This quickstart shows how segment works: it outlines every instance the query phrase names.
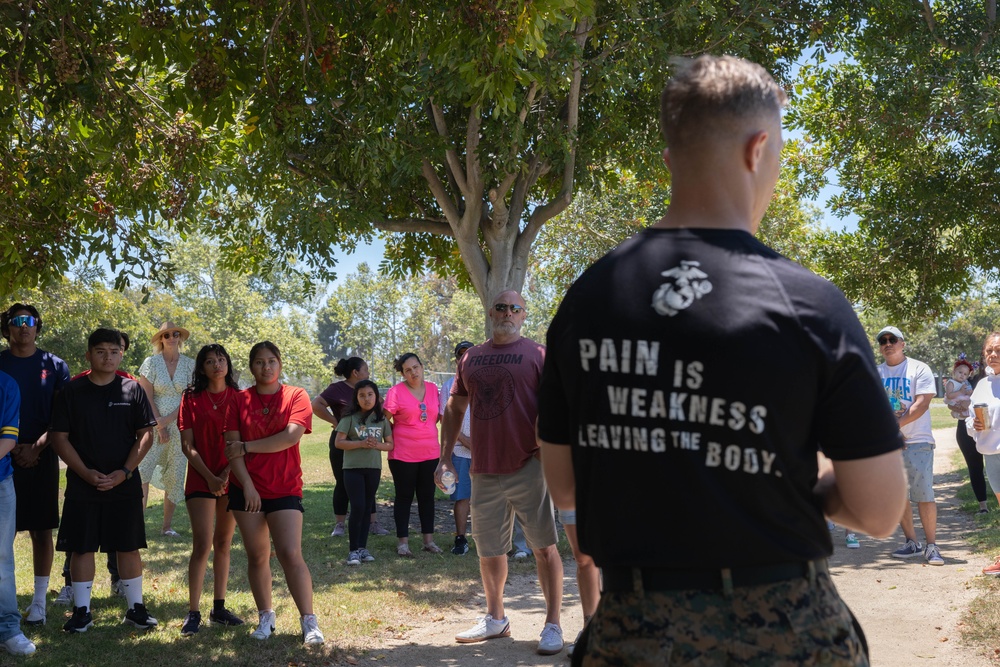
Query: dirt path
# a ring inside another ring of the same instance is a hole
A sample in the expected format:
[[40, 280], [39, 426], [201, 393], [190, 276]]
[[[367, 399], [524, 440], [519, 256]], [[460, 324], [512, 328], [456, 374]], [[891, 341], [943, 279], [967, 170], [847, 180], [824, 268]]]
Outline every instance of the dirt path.
[[[960, 645], [959, 623], [962, 612], [977, 593], [972, 581], [987, 562], [982, 555], [973, 555], [962, 537], [974, 526], [974, 521], [960, 511], [956, 491], [963, 482], [953, 470], [952, 454], [957, 448], [953, 430], [934, 431], [938, 445], [935, 458], [935, 486], [938, 502], [938, 544], [947, 563], [942, 567], [928, 567], [922, 558], [903, 561], [891, 558], [890, 552], [902, 543], [901, 532], [883, 541], [861, 536], [861, 549], [849, 550], [844, 547], [844, 529], [838, 528], [834, 534], [835, 553], [830, 560], [837, 587], [863, 625], [870, 645], [872, 664], [878, 667], [913, 667], [922, 663], [936, 667], [972, 667], [989, 664], [985, 658]], [[512, 633], [511, 638], [470, 645], [455, 644], [454, 635], [470, 626], [482, 612], [485, 604], [481, 593], [467, 603], [445, 613], [438, 612], [412, 620], [412, 628], [403, 639], [390, 640], [357, 664], [409, 667], [437, 665], [568, 665], [566, 653], [545, 658], [533, 652], [544, 621], [544, 604], [535, 573], [524, 573], [524, 566], [518, 567], [522, 572], [510, 575], [505, 592]], [[582, 623], [572, 558], [566, 564], [562, 625], [566, 641], [573, 640]]]

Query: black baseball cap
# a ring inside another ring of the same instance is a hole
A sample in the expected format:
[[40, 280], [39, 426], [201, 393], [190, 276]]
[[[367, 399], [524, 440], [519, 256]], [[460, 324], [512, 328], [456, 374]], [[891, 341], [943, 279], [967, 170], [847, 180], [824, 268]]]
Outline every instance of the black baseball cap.
[[475, 346], [472, 342], [466, 341], [462, 341], [455, 346], [454, 353], [457, 360], [461, 353], [470, 348]]

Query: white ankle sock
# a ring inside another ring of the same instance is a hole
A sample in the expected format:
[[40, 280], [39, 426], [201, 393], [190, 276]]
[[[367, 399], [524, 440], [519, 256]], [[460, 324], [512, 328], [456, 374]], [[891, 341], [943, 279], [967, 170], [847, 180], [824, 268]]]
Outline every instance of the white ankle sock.
[[91, 594], [93, 581], [89, 581], [85, 582], [73, 582], [72, 586], [74, 597], [74, 607], [85, 607], [89, 609], [91, 604]]
[[135, 604], [143, 604], [142, 583], [142, 574], [141, 576], [131, 579], [120, 579], [124, 588], [128, 609], [133, 609]]
[[32, 601], [32, 604], [40, 604], [44, 608], [46, 601], [46, 595], [48, 590], [49, 580], [49, 576], [34, 576], [34, 593]]

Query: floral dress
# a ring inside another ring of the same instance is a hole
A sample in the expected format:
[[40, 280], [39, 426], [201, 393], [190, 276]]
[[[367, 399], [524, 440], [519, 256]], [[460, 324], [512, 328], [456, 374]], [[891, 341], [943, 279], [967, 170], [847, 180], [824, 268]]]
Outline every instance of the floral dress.
[[[165, 490], [168, 500], [180, 505], [184, 500], [184, 482], [187, 460], [182, 451], [179, 431], [175, 420], [168, 426], [169, 440], [161, 444], [158, 433], [154, 431], [153, 446], [140, 463], [138, 468], [143, 482]], [[195, 366], [195, 360], [181, 354], [172, 380], [161, 353], [145, 359], [138, 372], [153, 386], [154, 394], [152, 398], [160, 415], [166, 415], [178, 409], [183, 391], [191, 381]]]

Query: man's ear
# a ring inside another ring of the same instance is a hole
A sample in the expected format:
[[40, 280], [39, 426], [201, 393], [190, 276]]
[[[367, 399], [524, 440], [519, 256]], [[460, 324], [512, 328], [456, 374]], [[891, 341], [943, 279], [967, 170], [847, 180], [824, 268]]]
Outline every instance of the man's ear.
[[745, 165], [750, 172], [756, 173], [764, 154], [765, 148], [770, 137], [769, 133], [765, 130], [760, 130], [752, 135], [747, 141], [745, 145], [744, 154]]

